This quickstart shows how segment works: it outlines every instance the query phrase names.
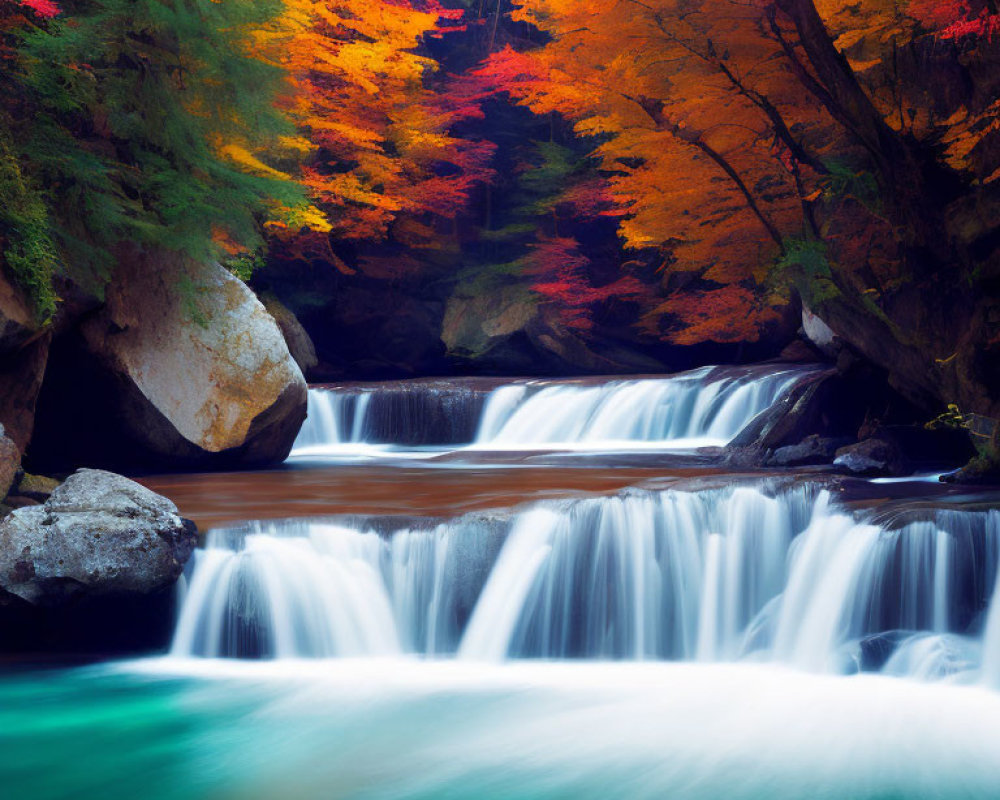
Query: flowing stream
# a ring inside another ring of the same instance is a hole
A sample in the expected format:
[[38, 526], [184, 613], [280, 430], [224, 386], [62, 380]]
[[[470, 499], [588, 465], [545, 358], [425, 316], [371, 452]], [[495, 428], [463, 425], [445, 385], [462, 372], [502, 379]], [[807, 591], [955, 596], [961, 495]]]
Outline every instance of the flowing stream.
[[315, 388], [309, 394], [309, 416], [296, 442], [292, 455], [297, 458], [328, 454], [360, 452], [373, 448], [412, 449], [417, 446], [445, 449], [512, 450], [591, 450], [688, 448], [725, 445], [757, 416], [773, 405], [810, 371], [806, 368], [705, 368], [671, 377], [600, 380], [526, 380], [488, 385], [480, 381], [424, 382]]
[[1000, 550], [1000, 512], [942, 511], [888, 528], [837, 507], [828, 492], [807, 487], [773, 491], [758, 483], [697, 492], [632, 490], [610, 497], [539, 503], [501, 515], [472, 514], [442, 522], [388, 529], [384, 520], [294, 521], [215, 530], [195, 561], [171, 651], [175, 657], [287, 659], [411, 655], [498, 662], [508, 659], [562, 659], [779, 662], [819, 673], [870, 671], [920, 679], [970, 682], [999, 679], [988, 655], [996, 647], [1000, 612], [990, 612]]
[[[1000, 509], [995, 497], [930, 494], [931, 484], [843, 482], [818, 473], [724, 474], [719, 463], [677, 461], [677, 451], [726, 443], [783, 397], [810, 368], [704, 369], [668, 378], [559, 381], [438, 381], [318, 388], [310, 392], [310, 414], [286, 471], [254, 476], [197, 476], [215, 514], [223, 494], [257, 509], [264, 479], [281, 488], [267, 517], [213, 525], [179, 586], [175, 631], [167, 654], [134, 661], [0, 678], [0, 785], [23, 797], [274, 798], [678, 798], [682, 800], [865, 800], [997, 797], [1000, 784]], [[501, 450], [588, 452], [590, 460], [514, 469], [493, 455]], [[630, 475], [613, 458], [635, 449], [658, 458]], [[211, 518], [194, 493], [177, 493], [183, 513]], [[391, 453], [377, 468], [357, 461]], [[329, 452], [347, 457], [317, 464], [310, 461]], [[462, 453], [460, 460], [435, 463], [440, 454]]]

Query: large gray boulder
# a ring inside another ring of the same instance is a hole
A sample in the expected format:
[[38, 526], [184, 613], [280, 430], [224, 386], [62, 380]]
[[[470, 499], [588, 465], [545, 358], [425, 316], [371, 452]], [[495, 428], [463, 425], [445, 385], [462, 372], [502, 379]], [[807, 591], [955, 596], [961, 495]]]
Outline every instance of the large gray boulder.
[[106, 596], [147, 596], [172, 586], [179, 577], [197, 542], [197, 532], [193, 523], [182, 518], [173, 502], [122, 476], [101, 470], [80, 469], [54, 490], [44, 505], [16, 509], [0, 523], [0, 600], [16, 598], [33, 606], [56, 607], [79, 599]]

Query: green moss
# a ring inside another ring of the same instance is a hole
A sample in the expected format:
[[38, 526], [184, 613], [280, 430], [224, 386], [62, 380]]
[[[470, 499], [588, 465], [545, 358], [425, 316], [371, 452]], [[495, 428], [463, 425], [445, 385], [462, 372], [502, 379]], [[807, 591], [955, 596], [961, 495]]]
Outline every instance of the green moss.
[[209, 290], [205, 287], [199, 285], [186, 274], [181, 274], [175, 287], [183, 311], [190, 321], [203, 328], [207, 328], [210, 320], [203, 309], [200, 300], [201, 296]]
[[824, 303], [840, 297], [841, 293], [833, 279], [832, 268], [825, 243], [819, 240], [804, 238], [789, 238], [784, 241], [785, 252], [777, 261], [771, 276], [773, 282], [780, 284], [796, 286], [805, 300], [814, 308], [819, 308]]
[[877, 180], [872, 172], [864, 170], [858, 170], [843, 161], [832, 159], [823, 164], [829, 170], [823, 181], [823, 190], [824, 198], [829, 201], [837, 201], [852, 199], [860, 203], [873, 214], [881, 215], [883, 204]]

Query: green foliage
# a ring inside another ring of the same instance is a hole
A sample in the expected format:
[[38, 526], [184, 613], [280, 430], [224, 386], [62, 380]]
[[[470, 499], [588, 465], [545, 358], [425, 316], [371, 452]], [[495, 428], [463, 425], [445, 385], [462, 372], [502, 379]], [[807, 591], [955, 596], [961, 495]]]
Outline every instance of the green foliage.
[[249, 281], [254, 273], [265, 265], [265, 259], [262, 251], [254, 251], [254, 252], [237, 255], [223, 260], [222, 265], [236, 277], [245, 283]]
[[519, 189], [524, 194], [526, 201], [523, 211], [530, 214], [543, 215], [553, 212], [562, 200], [562, 194], [575, 176], [585, 173], [589, 160], [583, 159], [571, 149], [555, 142], [536, 142], [532, 144], [531, 165], [519, 179]]
[[0, 251], [2, 258], [16, 284], [25, 292], [33, 306], [33, 310], [38, 321], [44, 323], [55, 313], [57, 297], [52, 284], [53, 274], [58, 266], [58, 258], [51, 237], [47, 210], [39, 193], [27, 182], [11, 149], [7, 132], [0, 126]]
[[248, 248], [261, 245], [260, 218], [277, 203], [289, 206], [305, 203], [299, 186], [274, 171], [248, 169], [222, 153], [231, 144], [251, 153], [264, 151], [292, 129], [273, 103], [284, 75], [279, 68], [253, 57], [249, 33], [282, 11], [276, 0], [219, 3], [212, 0], [100, 0], [70, 6], [67, 16], [24, 34], [19, 78], [35, 110], [29, 135], [21, 137], [20, 150], [38, 184], [46, 187], [46, 201], [58, 222], [58, 240], [70, 263], [99, 271], [110, 262], [109, 251], [122, 241], [180, 252], [199, 260], [220, 256], [216, 233]]
[[833, 279], [827, 248], [822, 241], [805, 238], [801, 239], [789, 238], [784, 241], [785, 252], [777, 261], [771, 279], [776, 283], [790, 283], [798, 287], [801, 295], [811, 304], [818, 307], [824, 303], [837, 297], [840, 293]]
[[825, 163], [828, 173], [823, 180], [823, 195], [826, 200], [831, 201], [853, 199], [859, 202], [870, 212], [881, 216], [883, 203], [878, 183], [874, 174], [865, 170], [857, 170], [840, 160], [832, 159]]

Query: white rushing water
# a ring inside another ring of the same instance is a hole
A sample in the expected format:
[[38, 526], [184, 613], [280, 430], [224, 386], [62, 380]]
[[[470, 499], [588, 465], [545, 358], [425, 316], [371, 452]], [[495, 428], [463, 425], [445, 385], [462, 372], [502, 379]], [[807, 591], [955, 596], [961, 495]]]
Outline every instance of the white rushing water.
[[471, 515], [438, 524], [378, 532], [374, 521], [263, 523], [249, 529], [214, 531], [197, 557], [173, 643], [173, 656], [302, 658], [412, 654], [482, 661], [529, 658], [781, 662], [814, 672], [880, 671], [929, 679], [975, 680], [982, 669], [987, 681], [1000, 682], [1000, 609], [989, 613], [1000, 551], [1000, 512], [937, 511], [931, 518], [888, 528], [860, 519], [833, 504], [828, 494], [801, 487], [772, 494], [762, 484], [694, 492], [632, 490], [616, 496], [536, 504], [506, 517]]
[[[501, 665], [407, 659], [348, 659], [322, 662], [149, 661], [117, 668], [128, 678], [138, 671], [145, 687], [161, 676], [185, 675], [190, 689], [172, 703], [145, 704], [156, 709], [169, 705], [185, 716], [171, 727], [186, 732], [207, 715], [217, 726], [199, 730], [174, 768], [192, 797], [453, 800], [606, 800], [610, 798], [714, 800], [994, 800], [1000, 781], [1000, 693], [973, 687], [895, 680], [871, 674], [843, 678], [809, 674], [770, 665], [525, 662]], [[70, 728], [66, 759], [99, 761], [108, 740]], [[115, 753], [101, 797], [130, 770], [148, 780], [149, 759], [134, 763]], [[49, 726], [36, 742], [39, 749], [50, 748], [61, 728]], [[216, 793], [204, 792], [195, 778], [214, 780]], [[121, 726], [131, 733], [137, 723], [128, 719]]]
[[669, 377], [589, 381], [525, 380], [499, 386], [485, 392], [457, 382], [412, 383], [378, 387], [310, 389], [308, 417], [293, 448], [293, 457], [330, 453], [370, 453], [419, 445], [487, 450], [551, 449], [592, 450], [718, 446], [728, 443], [758, 415], [772, 406], [810, 370], [802, 367], [777, 370], [705, 368]]
[[728, 375], [710, 367], [670, 378], [615, 381], [594, 385], [546, 385], [516, 384], [495, 389], [486, 402], [475, 443], [480, 448], [499, 449], [549, 447], [595, 449], [635, 444], [686, 446], [726, 445], [758, 415], [778, 401], [802, 376], [802, 370], [786, 370], [760, 374]]

